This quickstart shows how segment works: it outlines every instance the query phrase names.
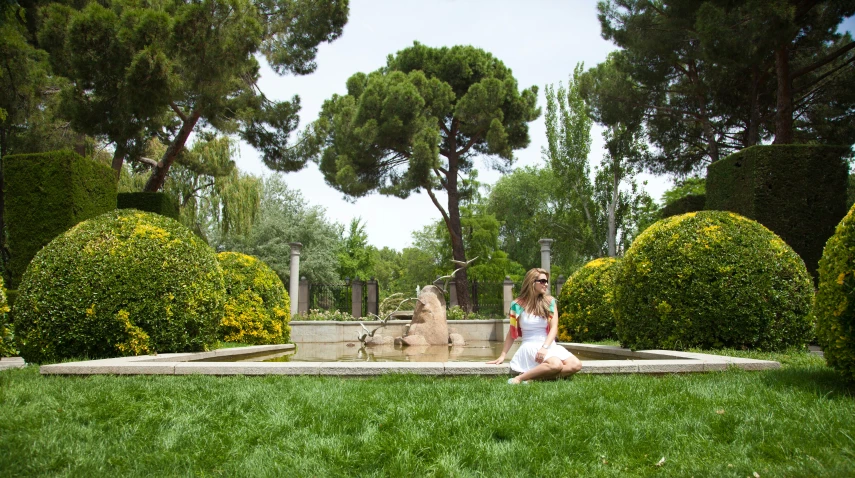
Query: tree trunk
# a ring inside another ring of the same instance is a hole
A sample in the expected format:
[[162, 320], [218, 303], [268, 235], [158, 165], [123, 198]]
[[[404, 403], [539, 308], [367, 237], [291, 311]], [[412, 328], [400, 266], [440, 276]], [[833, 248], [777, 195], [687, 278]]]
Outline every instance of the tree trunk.
[[758, 66], [756, 64], [752, 66], [752, 77], [749, 118], [747, 128], [747, 134], [744, 142], [743, 147], [749, 147], [760, 143], [760, 131], [759, 92], [760, 75]]
[[[459, 200], [459, 194], [457, 186], [456, 169], [457, 169], [455, 164], [455, 172], [452, 178], [450, 167], [448, 185], [448, 212], [449, 220], [447, 225], [450, 234], [452, 246], [452, 256], [455, 261], [466, 262], [466, 258], [460, 219]], [[472, 313], [472, 308], [469, 291], [467, 269], [465, 268], [458, 272], [454, 277], [458, 303], [462, 309], [468, 313]]]
[[116, 179], [118, 180], [120, 176], [121, 171], [127, 151], [126, 145], [117, 142], [115, 151], [113, 156], [111, 165], [113, 170], [115, 171]]
[[789, 71], [789, 51], [788, 44], [785, 43], [778, 48], [775, 53], [775, 57], [777, 81], [777, 105], [774, 144], [792, 144], [794, 140], [793, 125], [792, 82]]
[[[451, 130], [449, 136], [448, 172], [446, 178], [446, 186], [448, 197], [448, 216], [446, 223], [451, 240], [453, 259], [465, 263], [466, 261], [460, 217], [458, 183], [459, 159], [456, 142], [457, 128], [456, 122], [452, 122]], [[458, 304], [467, 314], [473, 311], [469, 293], [467, 268], [464, 268], [454, 276]]]
[[161, 189], [165, 181], [167, 173], [177, 157], [178, 153], [183, 149], [186, 142], [195, 125], [202, 114], [198, 110], [193, 112], [184, 121], [181, 128], [176, 136], [165, 152], [161, 160], [152, 172], [144, 188], [144, 192], [156, 192]]
[[[5, 223], [5, 185], [2, 166], [0, 168], [0, 257], [5, 271], [9, 260], [10, 256], [5, 239], [6, 238]], [[0, 128], [0, 162], [6, 159], [8, 149], [8, 128]], [[8, 281], [6, 285], [8, 286]]]
[[613, 172], [612, 177], [612, 186], [613, 188], [610, 201], [608, 205], [608, 237], [607, 235], [608, 253], [608, 257], [616, 257], [616, 208], [619, 195], [620, 176], [617, 161], [613, 158], [612, 168]]

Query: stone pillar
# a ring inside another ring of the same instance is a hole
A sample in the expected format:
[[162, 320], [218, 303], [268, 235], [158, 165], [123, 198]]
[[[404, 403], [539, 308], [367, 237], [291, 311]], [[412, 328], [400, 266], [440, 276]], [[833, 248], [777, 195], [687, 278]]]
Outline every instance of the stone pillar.
[[559, 276], [555, 283], [555, 296], [559, 296], [563, 287], [564, 283], [566, 282], [566, 278], [562, 275], [559, 275]]
[[549, 272], [551, 271], [551, 244], [555, 241], [552, 239], [547, 239], [545, 238], [538, 241], [541, 246], [541, 268]]
[[299, 282], [298, 303], [298, 313], [303, 314], [307, 314], [309, 309], [309, 281], [304, 277], [302, 277]]
[[354, 278], [351, 282], [352, 310], [351, 314], [354, 318], [358, 318], [362, 317], [362, 302], [363, 290], [364, 282]]
[[379, 297], [378, 284], [377, 280], [375, 278], [371, 278], [367, 283], [367, 312], [370, 316], [371, 314], [378, 315], [379, 313], [379, 306], [378, 301]]
[[459, 305], [458, 302], [456, 286], [456, 281], [453, 280], [448, 282], [449, 301], [448, 308], [453, 307]]
[[507, 315], [514, 297], [513, 296], [513, 287], [514, 283], [507, 275], [503, 283], [503, 314]]
[[290, 256], [290, 278], [289, 291], [291, 302], [291, 313], [292, 317], [298, 313], [298, 306], [299, 302], [298, 298], [299, 292], [299, 269], [300, 255], [302, 244], [298, 242], [293, 242], [289, 244], [291, 249]]
[[495, 331], [496, 340], [500, 341], [504, 340], [508, 332], [509, 326], [507, 319], [511, 304], [514, 298], [513, 289], [514, 284], [510, 277], [506, 276], [503, 282], [503, 311], [505, 318], [502, 320], [498, 320], [496, 324]]

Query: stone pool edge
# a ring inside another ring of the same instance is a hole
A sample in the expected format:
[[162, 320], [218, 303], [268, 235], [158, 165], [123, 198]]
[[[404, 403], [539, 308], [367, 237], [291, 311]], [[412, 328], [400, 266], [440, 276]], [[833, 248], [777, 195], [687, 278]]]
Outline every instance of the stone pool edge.
[[[396, 373], [442, 376], [497, 376], [510, 374], [509, 364], [491, 365], [478, 362], [194, 362], [205, 358], [284, 351], [294, 348], [294, 344], [282, 344], [232, 348], [198, 353], [178, 353], [116, 358], [45, 365], [39, 367], [42, 375], [188, 375], [192, 374], [215, 375], [291, 375], [346, 376], [362, 377]], [[569, 350], [594, 354], [598, 353], [640, 358], [645, 360], [586, 360], [580, 373], [604, 374], [625, 373], [644, 373], [648, 374], [722, 371], [731, 367], [755, 371], [781, 368], [779, 362], [698, 353], [658, 350], [633, 351], [612, 346], [571, 343], [559, 343]]]

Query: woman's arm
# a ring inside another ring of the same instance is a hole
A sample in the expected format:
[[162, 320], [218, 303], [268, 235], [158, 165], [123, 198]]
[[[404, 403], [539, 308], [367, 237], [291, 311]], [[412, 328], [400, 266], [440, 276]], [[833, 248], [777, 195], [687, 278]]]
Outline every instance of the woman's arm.
[[[548, 348], [554, 341], [557, 335], [558, 327], [558, 321], [557, 302], [549, 319], [549, 331], [545, 340], [538, 352], [535, 358], [536, 362], [541, 363], [545, 357]], [[553, 302], [556, 300], [553, 297]]]
[[512, 345], [515, 340], [512, 335], [511, 329], [509, 329], [505, 339], [503, 349], [500, 355], [497, 359], [491, 361], [485, 362], [488, 364], [499, 364], [503, 363], [506, 356]]

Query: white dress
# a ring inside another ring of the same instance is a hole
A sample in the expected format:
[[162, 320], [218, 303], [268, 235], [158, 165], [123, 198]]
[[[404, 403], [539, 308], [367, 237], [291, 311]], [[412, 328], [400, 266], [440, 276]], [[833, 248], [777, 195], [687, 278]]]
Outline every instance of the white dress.
[[[546, 330], [547, 326], [547, 320], [543, 317], [529, 314], [523, 311], [519, 318], [519, 323], [522, 330], [522, 341], [510, 363], [510, 368], [516, 372], [523, 373], [535, 367], [540, 364], [535, 360], [537, 353], [546, 340], [547, 334]], [[554, 341], [548, 349], [544, 360], [553, 357], [557, 357], [562, 362], [573, 355]]]

